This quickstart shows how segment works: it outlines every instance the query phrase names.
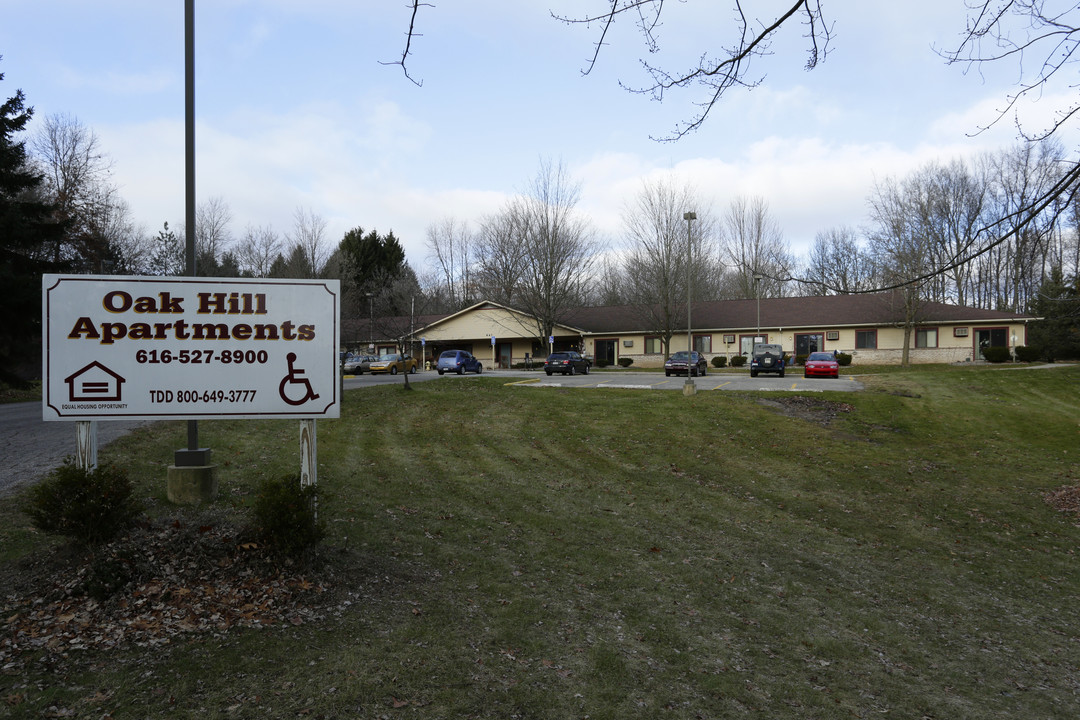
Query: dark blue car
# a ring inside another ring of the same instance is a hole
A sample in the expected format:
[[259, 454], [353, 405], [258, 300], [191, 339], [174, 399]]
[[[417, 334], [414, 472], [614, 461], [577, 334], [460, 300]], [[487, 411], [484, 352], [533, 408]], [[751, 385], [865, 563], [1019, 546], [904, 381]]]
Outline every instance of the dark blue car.
[[470, 353], [462, 350], [447, 350], [440, 355], [437, 362], [437, 371], [439, 375], [449, 372], [455, 372], [460, 375], [466, 372], [474, 372], [478, 374], [482, 374], [483, 368], [482, 363]]

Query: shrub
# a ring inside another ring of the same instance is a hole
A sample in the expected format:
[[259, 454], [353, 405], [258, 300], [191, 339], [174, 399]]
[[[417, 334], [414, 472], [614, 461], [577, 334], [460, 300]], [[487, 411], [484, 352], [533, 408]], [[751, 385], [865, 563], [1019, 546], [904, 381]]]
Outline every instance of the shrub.
[[268, 480], [263, 482], [256, 498], [254, 508], [258, 532], [264, 542], [287, 553], [296, 553], [315, 545], [323, 538], [325, 530], [324, 525], [317, 520], [317, 491], [314, 485], [302, 486], [298, 475], [277, 480]]
[[730, 363], [732, 367], [743, 367], [746, 363], [746, 356], [742, 355], [736, 355], [731, 358]]
[[850, 366], [853, 359], [853, 355], [849, 353], [838, 353], [836, 357], [838, 364], [842, 367]]
[[141, 510], [137, 501], [132, 498], [132, 487], [125, 471], [112, 465], [100, 466], [89, 471], [79, 466], [69, 457], [42, 481], [30, 490], [25, 511], [34, 527], [47, 533], [65, 536], [81, 542], [96, 543], [110, 540], [129, 527]]
[[1017, 346], [1015, 349], [1015, 356], [1017, 361], [1024, 362], [1037, 362], [1043, 355], [1041, 348], [1030, 346]]
[[1001, 363], [1009, 361], [1011, 358], [1010, 348], [997, 346], [995, 347], [988, 347], [982, 348], [981, 353], [988, 362], [995, 363]]
[[795, 363], [798, 365], [804, 365], [806, 360], [808, 356], [807, 354], [800, 354], [795, 356]]
[[714, 356], [711, 361], [714, 368], [724, 368], [727, 364], [727, 360], [726, 356]]
[[633, 363], [633, 358], [626, 357], [622, 357], [618, 359], [618, 363], [621, 367], [626, 368], [630, 367]]
[[606, 360], [602, 359], [598, 359], [596, 362], [596, 366], [599, 368], [606, 368], [609, 364], [610, 363]]

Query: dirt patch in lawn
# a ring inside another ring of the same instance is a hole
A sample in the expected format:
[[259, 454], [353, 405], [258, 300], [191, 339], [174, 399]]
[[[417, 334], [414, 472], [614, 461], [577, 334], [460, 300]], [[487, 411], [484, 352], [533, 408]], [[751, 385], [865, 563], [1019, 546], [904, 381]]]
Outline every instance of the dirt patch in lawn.
[[759, 404], [786, 416], [793, 417], [826, 426], [839, 416], [854, 411], [854, 406], [848, 403], [833, 401], [818, 398], [795, 395], [784, 397], [779, 399], [765, 398], [758, 399]]

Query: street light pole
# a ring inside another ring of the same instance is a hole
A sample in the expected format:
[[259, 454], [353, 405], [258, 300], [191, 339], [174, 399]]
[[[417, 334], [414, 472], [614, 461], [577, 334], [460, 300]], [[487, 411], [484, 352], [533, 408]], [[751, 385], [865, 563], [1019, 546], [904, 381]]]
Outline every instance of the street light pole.
[[369, 292], [365, 294], [369, 302], [369, 335], [368, 354], [374, 354], [373, 329], [373, 293]]
[[757, 326], [754, 344], [757, 344], [761, 336], [760, 329], [761, 324], [760, 317], [760, 282], [763, 277], [760, 273], [755, 272], [753, 276], [757, 307]]
[[687, 378], [684, 387], [684, 395], [693, 395], [696, 391], [696, 387], [692, 378], [691, 371], [692, 351], [691, 300], [692, 242], [691, 221], [696, 219], [696, 213], [689, 211], [684, 213], [684, 218], [687, 222], [687, 297]]

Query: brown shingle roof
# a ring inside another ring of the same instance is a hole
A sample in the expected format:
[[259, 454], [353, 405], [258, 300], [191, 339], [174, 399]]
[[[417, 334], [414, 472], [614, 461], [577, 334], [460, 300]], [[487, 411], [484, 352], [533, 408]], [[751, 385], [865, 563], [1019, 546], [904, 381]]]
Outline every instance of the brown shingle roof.
[[[904, 320], [898, 293], [877, 293], [871, 294], [773, 298], [762, 298], [760, 302], [760, 326], [768, 328], [810, 328], [850, 326], [882, 326], [898, 324]], [[690, 313], [693, 327], [699, 329], [753, 329], [757, 327], [758, 302], [753, 299], [742, 299], [694, 303]], [[595, 333], [643, 332], [641, 311], [634, 306], [607, 306], [574, 309], [565, 315], [561, 322]], [[917, 320], [922, 323], [1015, 321], [1035, 318], [1027, 315], [933, 302], [923, 305]], [[685, 314], [678, 318], [677, 326], [685, 330]]]
[[[898, 293], [865, 294], [775, 298], [761, 298], [760, 303], [760, 327], [767, 328], [880, 327], [902, 323], [903, 315]], [[573, 308], [565, 313], [558, 322], [591, 334], [648, 332], [640, 310], [636, 305]], [[754, 298], [694, 303], [691, 311], [693, 328], [701, 330], [754, 330], [757, 326], [758, 303]], [[971, 323], [1034, 320], [1034, 316], [934, 302], [923, 305], [918, 317], [919, 323]], [[342, 340], [367, 339], [368, 323], [366, 317], [343, 320]], [[376, 332], [392, 330], [394, 336], [404, 336], [409, 332], [409, 317], [376, 319]], [[412, 326], [419, 330], [452, 314], [415, 316]], [[677, 319], [677, 329], [685, 330], [685, 313]]]

